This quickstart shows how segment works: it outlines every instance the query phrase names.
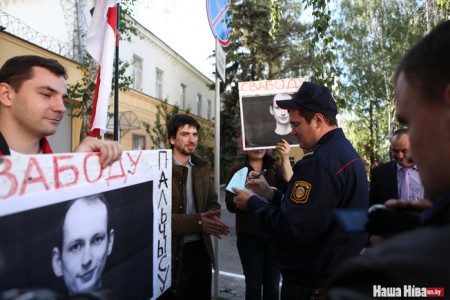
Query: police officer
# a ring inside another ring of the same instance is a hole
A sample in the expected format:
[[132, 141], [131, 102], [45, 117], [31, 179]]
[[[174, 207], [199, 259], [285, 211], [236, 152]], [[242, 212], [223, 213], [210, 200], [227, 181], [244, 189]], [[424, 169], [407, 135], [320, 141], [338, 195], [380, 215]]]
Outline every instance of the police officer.
[[270, 235], [275, 247], [275, 254], [283, 279], [281, 299], [309, 299], [313, 295], [321, 294], [330, 277], [344, 260], [359, 253], [363, 248], [367, 238], [365, 234], [348, 233], [343, 231], [334, 216], [334, 208], [358, 208], [367, 209], [369, 196], [366, 171], [362, 160], [337, 124], [336, 116], [337, 108], [335, 101], [326, 87], [310, 82], [304, 82], [290, 100], [278, 100], [276, 105], [289, 111], [292, 134], [296, 136], [305, 154], [303, 158], [295, 164], [293, 176], [284, 195], [279, 191], [270, 187], [263, 177], [253, 178], [257, 173], [250, 172], [248, 187], [253, 189], [256, 194], [244, 190], [236, 189], [235, 202], [239, 209], [247, 209], [256, 215], [260, 231]]

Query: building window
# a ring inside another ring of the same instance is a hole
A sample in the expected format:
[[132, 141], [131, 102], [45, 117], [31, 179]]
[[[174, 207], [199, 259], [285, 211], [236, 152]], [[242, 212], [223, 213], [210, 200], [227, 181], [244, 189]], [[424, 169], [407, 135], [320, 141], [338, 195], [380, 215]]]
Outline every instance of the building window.
[[197, 94], [197, 100], [196, 98], [197, 106], [197, 115], [200, 116], [201, 116], [201, 112], [202, 100], [202, 96], [201, 94]]
[[142, 58], [138, 57], [137, 55], [133, 55], [133, 88], [139, 91], [142, 91], [142, 72], [143, 62]]
[[145, 150], [146, 146], [145, 148], [146, 143], [145, 139], [145, 135], [133, 134], [132, 137], [132, 149], [135, 150]]
[[163, 78], [164, 72], [161, 70], [157, 68], [156, 69], [156, 98], [161, 99], [162, 101], [163, 97]]
[[186, 109], [186, 85], [182, 84], [180, 86], [180, 104], [183, 109]]
[[207, 119], [210, 120], [211, 120], [211, 117], [212, 113], [211, 115], [212, 111], [211, 113], [212, 107], [212, 103], [210, 99], [208, 99], [207, 102]]

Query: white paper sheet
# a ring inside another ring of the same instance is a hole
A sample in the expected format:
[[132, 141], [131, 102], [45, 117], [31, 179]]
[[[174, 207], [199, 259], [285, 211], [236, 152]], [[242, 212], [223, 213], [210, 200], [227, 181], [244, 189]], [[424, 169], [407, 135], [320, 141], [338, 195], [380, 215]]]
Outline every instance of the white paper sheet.
[[234, 194], [235, 194], [232, 189], [234, 187], [241, 189], [246, 189], [245, 185], [246, 179], [247, 181], [248, 167], [244, 167], [238, 171], [234, 174], [232, 178], [226, 187], [226, 190]]

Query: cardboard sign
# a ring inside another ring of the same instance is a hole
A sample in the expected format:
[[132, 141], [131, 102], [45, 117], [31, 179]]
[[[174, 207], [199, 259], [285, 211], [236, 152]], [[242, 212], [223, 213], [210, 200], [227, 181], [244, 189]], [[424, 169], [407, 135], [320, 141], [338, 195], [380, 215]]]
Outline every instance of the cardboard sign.
[[121, 160], [104, 169], [99, 166], [97, 153], [71, 153], [44, 155], [0, 156], [0, 292], [16, 289], [40, 288], [49, 289], [65, 296], [89, 289], [106, 289], [111, 291], [120, 299], [155, 299], [171, 285], [171, 192], [172, 158], [171, 150], [155, 151], [131, 151], [123, 153]]
[[289, 121], [289, 115], [287, 110], [283, 110], [277, 106], [274, 100], [279, 100], [290, 99], [293, 93], [297, 91], [305, 79], [301, 78], [290, 78], [286, 79], [270, 80], [246, 82], [239, 82], [239, 91], [242, 135], [244, 150], [261, 149], [274, 149], [277, 143], [284, 139], [288, 141], [291, 146], [298, 146], [298, 139], [290, 133], [292, 132]]

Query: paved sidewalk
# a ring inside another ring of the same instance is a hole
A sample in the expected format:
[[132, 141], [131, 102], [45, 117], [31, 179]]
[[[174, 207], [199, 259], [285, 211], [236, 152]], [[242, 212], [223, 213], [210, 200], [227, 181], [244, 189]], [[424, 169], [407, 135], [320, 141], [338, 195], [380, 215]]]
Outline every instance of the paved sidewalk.
[[[231, 299], [235, 300], [240, 299], [245, 299], [245, 280], [243, 275], [224, 272], [222, 270], [219, 274], [219, 295], [217, 299], [218, 300]], [[213, 294], [214, 292], [214, 282], [213, 284]], [[212, 297], [213, 300], [217, 298]], [[214, 276], [213, 279], [214, 281]]]

